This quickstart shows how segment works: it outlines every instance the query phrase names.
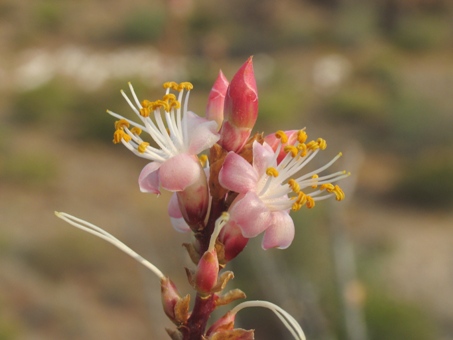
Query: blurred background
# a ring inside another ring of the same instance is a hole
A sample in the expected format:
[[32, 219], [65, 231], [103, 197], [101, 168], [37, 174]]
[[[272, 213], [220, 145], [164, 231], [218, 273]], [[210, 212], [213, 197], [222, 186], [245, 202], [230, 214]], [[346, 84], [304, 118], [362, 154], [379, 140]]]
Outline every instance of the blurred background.
[[[341, 203], [322, 201], [314, 209], [295, 212], [296, 238], [290, 249], [261, 251], [259, 237], [251, 243], [231, 267], [237, 276], [227, 287], [244, 289], [250, 299], [266, 299], [286, 309], [301, 323], [309, 339], [453, 339], [453, 3], [448, 0], [238, 0], [220, 1], [198, 0], [46, 0], [0, 0], [0, 339], [167, 339], [164, 327], [173, 327], [161, 310], [158, 279], [113, 246], [75, 229], [55, 217], [54, 210], [65, 211], [107, 229], [174, 279], [182, 294], [191, 292], [182, 267], [191, 265], [181, 244], [190, 238], [173, 230], [165, 213], [169, 195], [157, 197], [138, 192], [137, 177], [145, 163], [120, 145], [112, 145], [113, 119], [105, 113], [106, 108], [125, 115], [132, 113], [118, 91], [132, 81], [140, 99], [161, 98], [163, 81], [191, 81], [196, 88], [191, 94], [190, 109], [203, 116], [208, 93], [220, 67], [229, 79], [248, 57], [253, 54], [260, 99], [260, 118], [255, 130], [271, 133], [279, 129], [306, 128], [310, 138], [324, 137], [330, 146], [316, 160], [322, 165], [342, 150], [344, 154], [337, 167], [354, 173], [341, 185], [349, 198]], [[238, 326], [256, 329], [256, 339], [290, 339], [278, 319], [268, 310], [248, 309], [239, 314]]]

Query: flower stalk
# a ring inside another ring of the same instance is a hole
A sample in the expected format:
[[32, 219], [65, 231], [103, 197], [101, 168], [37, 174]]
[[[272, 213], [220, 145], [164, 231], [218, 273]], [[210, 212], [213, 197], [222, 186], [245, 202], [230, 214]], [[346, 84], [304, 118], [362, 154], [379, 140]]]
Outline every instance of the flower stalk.
[[165, 94], [158, 100], [139, 100], [131, 84], [129, 86], [131, 97], [120, 91], [138, 119], [131, 120], [111, 111], [106, 111], [117, 119], [113, 139], [114, 144], [122, 144], [134, 154], [148, 161], [138, 177], [139, 189], [143, 192], [159, 195], [163, 189], [174, 193], [168, 205], [168, 213], [173, 227], [179, 232], [191, 232], [193, 241], [184, 245], [196, 269], [186, 268], [187, 279], [194, 289], [194, 304], [190, 311], [191, 294], [181, 297], [175, 284], [162, 271], [104, 230], [90, 223], [65, 213], [56, 212], [57, 217], [78, 228], [105, 240], [120, 249], [153, 272], [161, 282], [162, 310], [177, 328], [167, 331], [171, 339], [190, 340], [254, 339], [254, 331], [235, 328], [235, 319], [238, 312], [250, 307], [260, 307], [272, 310], [296, 340], [305, 340], [305, 336], [298, 322], [284, 310], [274, 304], [264, 301], [248, 301], [238, 304], [208, 328], [209, 319], [216, 308], [246, 297], [239, 288], [224, 292], [226, 285], [234, 276], [233, 272], [223, 270], [227, 263], [235, 259], [246, 248], [249, 239], [262, 234], [262, 248], [288, 248], [294, 239], [295, 229], [290, 213], [306, 208], [314, 208], [316, 202], [331, 198], [341, 201], [346, 195], [336, 183], [349, 175], [346, 171], [324, 174], [340, 157], [341, 152], [329, 162], [315, 170], [306, 172], [305, 168], [318, 153], [326, 149], [328, 143], [322, 138], [309, 141], [305, 129], [282, 131], [263, 137], [262, 133], [250, 137], [258, 115], [258, 94], [251, 56], [232, 78], [231, 82], [220, 72], [210, 92], [206, 108], [206, 117], [200, 117], [189, 110], [189, 96], [193, 84], [169, 82], [164, 84]]

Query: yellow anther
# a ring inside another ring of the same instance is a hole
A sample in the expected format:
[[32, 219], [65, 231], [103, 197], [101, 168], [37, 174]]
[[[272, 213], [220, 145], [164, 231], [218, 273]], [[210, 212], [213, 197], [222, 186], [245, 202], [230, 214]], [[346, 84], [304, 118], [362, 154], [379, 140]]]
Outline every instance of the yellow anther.
[[129, 128], [130, 124], [129, 123], [126, 119], [122, 119], [115, 122], [115, 129], [123, 129], [124, 127]]
[[288, 138], [287, 134], [283, 131], [282, 130], [278, 130], [275, 134], [276, 138], [280, 139], [281, 141], [281, 143], [287, 143], [288, 139]]
[[307, 196], [307, 198], [306, 207], [310, 209], [314, 207], [315, 206], [315, 202], [313, 198], [311, 196]]
[[313, 150], [313, 151], [319, 148], [319, 144], [316, 142], [312, 140], [313, 141], [308, 142], [306, 145], [307, 149], [309, 150]]
[[306, 203], [309, 196], [304, 193], [301, 190], [298, 194], [296, 202], [302, 206], [303, 205]]
[[322, 139], [323, 138], [318, 138], [317, 141], [318, 145], [321, 150], [325, 150], [327, 146], [327, 144], [326, 140]]
[[172, 100], [168, 101], [168, 102], [170, 109], [174, 108], [175, 109], [179, 109], [181, 106], [179, 101], [175, 100]]
[[307, 152], [307, 145], [304, 143], [302, 143], [297, 145], [297, 149], [300, 150], [300, 156], [302, 157], [306, 156]]
[[189, 82], [183, 82], [181, 83], [180, 83], [177, 90], [180, 91], [185, 90], [189, 91], [193, 89], [193, 85]]
[[145, 153], [146, 149], [149, 145], [150, 144], [146, 142], [142, 142], [142, 143], [138, 145], [137, 149], [139, 153]]
[[297, 134], [297, 139], [299, 143], [305, 143], [305, 141], [306, 141], [308, 137], [307, 133], [303, 130], [299, 130]]
[[268, 167], [266, 171], [266, 174], [269, 176], [273, 177], [277, 177], [279, 175], [278, 170], [273, 167]]
[[139, 135], [143, 132], [142, 131], [139, 127], [134, 127], [130, 129], [131, 133], [132, 133], [138, 136]]
[[288, 182], [288, 184], [293, 192], [297, 194], [298, 193], [300, 192], [300, 186], [297, 181], [293, 179], [289, 179]]
[[208, 156], [203, 154], [204, 155], [199, 156], [199, 160], [203, 168], [204, 167], [205, 167], [208, 161]]
[[166, 101], [160, 100], [158, 100], [154, 102], [151, 104], [152, 111], [157, 110], [161, 108], [168, 112], [169, 112], [170, 108], [169, 109], [169, 105]]
[[316, 174], [315, 173], [312, 177], [313, 181], [312, 187], [313, 189], [317, 188], [318, 184], [317, 178], [318, 180], [319, 176]]
[[163, 100], [169, 102], [167, 101], [172, 101], [176, 100], [176, 96], [172, 93], [168, 93], [170, 94], [167, 94], [163, 96]]
[[141, 116], [147, 118], [145, 117], [149, 117], [150, 113], [150, 111], [151, 111], [149, 106], [147, 107], [142, 107], [139, 111]]
[[124, 134], [125, 134], [124, 130], [118, 129], [114, 132], [113, 137], [113, 143], [116, 144], [120, 143]]
[[337, 185], [335, 185], [335, 188], [333, 192], [335, 193], [336, 199], [338, 201], [340, 201], [344, 199], [345, 197], [345, 195], [342, 189]]
[[293, 202], [292, 209], [293, 211], [297, 211], [301, 209], [302, 205], [298, 204], [300, 203], [295, 202], [294, 204]]
[[145, 108], [145, 107], [149, 107], [152, 102], [148, 100], [144, 99], [146, 100], [144, 100], [141, 102], [141, 106]]
[[178, 83], [171, 81], [170, 82], [166, 82], [163, 84], [163, 88], [167, 89], [170, 88], [174, 90], [178, 90], [179, 88], [179, 87]]
[[296, 157], [299, 151], [297, 147], [290, 145], [288, 145], [284, 147], [284, 151], [287, 153], [291, 153], [291, 155], [293, 158]]
[[333, 189], [334, 191], [334, 185], [330, 183], [325, 183], [320, 186], [320, 190], [325, 190], [330, 193], [330, 191], [331, 193]]

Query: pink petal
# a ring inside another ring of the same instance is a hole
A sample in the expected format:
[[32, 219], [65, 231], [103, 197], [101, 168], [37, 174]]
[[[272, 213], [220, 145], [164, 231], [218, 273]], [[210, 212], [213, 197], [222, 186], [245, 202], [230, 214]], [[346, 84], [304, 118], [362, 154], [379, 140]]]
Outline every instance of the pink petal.
[[187, 117], [187, 128], [189, 141], [188, 154], [198, 154], [214, 145], [218, 141], [220, 137], [217, 131], [218, 129], [218, 125], [215, 121], [202, 118], [192, 112], [189, 111], [186, 113]]
[[176, 193], [173, 193], [168, 205], [168, 213], [170, 217], [171, 222], [174, 229], [179, 232], [188, 232], [191, 230], [187, 223], [185, 221], [183, 217], [179, 206], [178, 199]]
[[173, 227], [176, 231], [183, 233], [191, 231], [190, 227], [187, 224], [183, 218], [172, 218], [171, 216], [170, 220]]
[[162, 163], [155, 162], [151, 162], [146, 165], [142, 170], [139, 176], [139, 185], [141, 192], [145, 192], [149, 193], [160, 194], [159, 187], [159, 169]]
[[239, 195], [235, 200], [229, 210], [231, 220], [235, 222], [241, 229], [243, 237], [251, 238], [256, 236], [267, 229], [272, 220], [270, 213], [268, 209], [255, 193], [250, 191], [249, 193]]
[[262, 247], [264, 250], [276, 247], [282, 249], [289, 247], [293, 240], [295, 232], [294, 227], [294, 223], [288, 212], [283, 211], [271, 212], [272, 220], [271, 225], [267, 228], [264, 234], [262, 242]]
[[271, 166], [275, 166], [277, 164], [272, 164], [272, 159], [274, 156], [274, 152], [270, 146], [266, 143], [261, 144], [255, 140], [253, 143], [253, 166], [258, 174], [260, 175], [264, 174], [267, 168]]
[[202, 169], [196, 156], [183, 153], [173, 157], [164, 162], [160, 167], [159, 172], [159, 177], [161, 185], [164, 189], [174, 192], [183, 190], [196, 181], [202, 174]]
[[173, 193], [169, 202], [168, 207], [168, 213], [170, 217], [175, 218], [181, 218], [183, 217], [179, 206], [177, 194], [175, 193]]
[[243, 158], [235, 153], [231, 151], [225, 158], [223, 166], [219, 173], [219, 181], [222, 186], [227, 189], [236, 192], [241, 193], [245, 193], [251, 190], [255, 189], [258, 179], [258, 175], [251, 165]]
[[[285, 132], [288, 138], [288, 139], [287, 143], [284, 143], [281, 148], [277, 159], [277, 163], [280, 163], [286, 155], [286, 153], [284, 150], [284, 146], [290, 145], [294, 145], [296, 143], [299, 130], [287, 130]], [[276, 133], [265, 136], [264, 141], [269, 144], [274, 151], [276, 151], [278, 146], [281, 142], [275, 135], [275, 134]]]
[[223, 117], [224, 103], [226, 93], [229, 83], [222, 72], [223, 71], [219, 71], [219, 74], [213, 86], [209, 95], [208, 100], [206, 111], [206, 115], [205, 115], [208, 120], [212, 120], [216, 121], [218, 125], [217, 130], [219, 130], [223, 121]]

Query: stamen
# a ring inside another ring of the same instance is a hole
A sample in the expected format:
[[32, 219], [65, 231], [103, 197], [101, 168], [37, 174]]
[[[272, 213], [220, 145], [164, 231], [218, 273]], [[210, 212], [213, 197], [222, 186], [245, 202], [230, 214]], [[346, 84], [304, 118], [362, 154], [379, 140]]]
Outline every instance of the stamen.
[[208, 251], [212, 251], [214, 249], [217, 238], [221, 230], [224, 226], [229, 220], [229, 213], [225, 212], [223, 212], [220, 217], [216, 220], [214, 229], [212, 234], [211, 235]]
[[138, 152], [143, 154], [144, 153], [146, 152], [146, 148], [150, 145], [148, 142], [143, 142], [139, 144], [137, 148]]
[[297, 147], [290, 145], [288, 145], [284, 147], [284, 151], [289, 154], [289, 152], [294, 159], [297, 155], [299, 151]]
[[199, 159], [202, 166], [204, 168], [208, 161], [208, 156], [204, 154], [203, 154], [199, 156]]
[[277, 177], [279, 174], [278, 170], [273, 167], [269, 167], [268, 169], [267, 167], [266, 173], [268, 176], [273, 177]]
[[178, 85], [178, 89], [176, 90], [180, 91], [185, 90], [189, 91], [193, 89], [193, 85], [189, 82], [183, 82]]
[[296, 180], [291, 178], [290, 180], [289, 178], [288, 184], [294, 193], [296, 193], [296, 194], [300, 192], [300, 186]]
[[161, 280], [165, 277], [161, 271], [155, 266], [127, 246], [116, 238], [104, 230], [90, 223], [63, 212], [55, 212], [56, 216], [77, 228], [92, 234], [110, 243], [118, 248], [124, 252], [149, 269]]
[[308, 137], [307, 133], [303, 130], [299, 130], [297, 135], [297, 139], [299, 143], [305, 143], [305, 141], [306, 141]]
[[272, 303], [265, 301], [256, 300], [254, 301], [249, 301], [243, 302], [234, 307], [229, 313], [236, 314], [243, 309], [250, 307], [260, 307], [269, 309], [276, 314], [276, 315], [284, 325], [291, 333], [295, 340], [306, 340], [305, 335], [301, 327], [295, 319], [287, 312], [280, 307]]
[[318, 185], [318, 181], [316, 180], [320, 177], [316, 174], [315, 174], [312, 176], [313, 182], [312, 188], [315, 189], [316, 189]]
[[286, 143], [288, 142], [288, 138], [287, 134], [283, 131], [282, 130], [278, 130], [275, 134], [276, 138], [280, 139], [281, 141], [281, 143]]
[[115, 129], [123, 129], [125, 127], [129, 128], [130, 124], [129, 123], [126, 119], [121, 119], [115, 122]]
[[179, 86], [176, 82], [170, 81], [171, 82], [166, 82], [163, 84], [163, 88], [166, 89], [172, 89], [176, 91], [178, 91], [179, 87]]
[[307, 198], [306, 207], [309, 209], [313, 208], [315, 205], [315, 201], [311, 196], [307, 195], [306, 198]]
[[138, 127], [134, 127], [130, 129], [130, 132], [138, 136], [142, 133], [142, 129]]

